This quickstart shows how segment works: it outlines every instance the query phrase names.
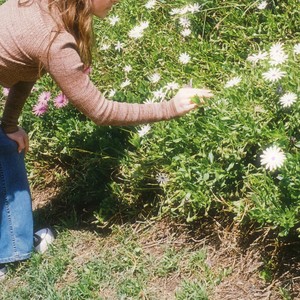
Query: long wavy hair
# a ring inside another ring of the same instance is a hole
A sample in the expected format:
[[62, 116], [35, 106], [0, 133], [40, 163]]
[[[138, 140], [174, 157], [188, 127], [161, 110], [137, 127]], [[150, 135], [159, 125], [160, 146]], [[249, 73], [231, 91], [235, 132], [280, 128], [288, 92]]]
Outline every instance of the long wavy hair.
[[[76, 41], [80, 57], [82, 61], [86, 66], [90, 66], [92, 61], [93, 32], [92, 21], [93, 16], [91, 7], [92, 7], [91, 0], [48, 0], [48, 6], [51, 14], [51, 10], [56, 8], [59, 10], [64, 28], [61, 28], [61, 24], [57, 24], [58, 28], [57, 33], [50, 44], [51, 44], [60, 31], [64, 29], [68, 32], [73, 35]], [[20, 5], [27, 5], [33, 2], [35, 0], [18, 0]]]

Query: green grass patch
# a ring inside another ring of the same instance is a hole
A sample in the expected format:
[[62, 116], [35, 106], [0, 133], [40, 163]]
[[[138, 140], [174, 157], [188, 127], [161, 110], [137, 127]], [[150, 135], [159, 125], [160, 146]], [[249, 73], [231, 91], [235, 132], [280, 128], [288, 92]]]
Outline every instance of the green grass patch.
[[122, 299], [159, 299], [163, 296], [169, 299], [207, 299], [208, 295], [219, 282], [219, 278], [223, 277], [224, 270], [213, 270], [206, 262], [206, 247], [193, 249], [187, 244], [178, 244], [172, 235], [165, 237], [163, 241], [153, 239], [155, 231], [160, 229], [155, 226], [151, 229], [146, 226], [114, 226], [112, 232], [108, 237], [86, 231], [69, 230], [61, 231], [47, 253], [43, 256], [36, 254], [28, 261], [9, 269], [8, 277], [4, 282], [0, 283], [2, 291], [2, 299]]

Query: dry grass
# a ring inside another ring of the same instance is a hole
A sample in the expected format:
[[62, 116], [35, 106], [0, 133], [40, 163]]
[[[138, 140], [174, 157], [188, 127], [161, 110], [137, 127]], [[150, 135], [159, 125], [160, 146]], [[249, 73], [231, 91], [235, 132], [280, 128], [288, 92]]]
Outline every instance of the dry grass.
[[[119, 238], [126, 238], [129, 243], [135, 243], [140, 247], [145, 259], [151, 257], [153, 265], [145, 262], [145, 267], [155, 269], [163, 259], [167, 250], [171, 249], [180, 255], [177, 268], [164, 276], [158, 276], [154, 271], [150, 270], [146, 288], [140, 294], [140, 299], [152, 299], [169, 300], [176, 299], [176, 294], [184, 280], [200, 280], [207, 283], [209, 299], [214, 300], [230, 300], [234, 299], [245, 300], [259, 300], [300, 299], [300, 271], [299, 241], [279, 241], [274, 239], [270, 230], [264, 230], [256, 231], [252, 229], [245, 230], [233, 225], [230, 221], [219, 218], [211, 218], [194, 225], [178, 224], [166, 220], [137, 222], [121, 224], [113, 224], [113, 230], [90, 228], [67, 229], [69, 233], [71, 242], [67, 246], [72, 257], [72, 264], [68, 265], [63, 274], [56, 283], [56, 289], [60, 290], [78, 282], [78, 270], [106, 253], [111, 253], [112, 261], [123, 246]], [[50, 203], [58, 193], [54, 188], [43, 192], [33, 191], [34, 200], [33, 206], [36, 210], [41, 209], [45, 206], [54, 208], [51, 214], [55, 215], [55, 208], [56, 202]], [[192, 254], [203, 250], [207, 253], [204, 263], [206, 270], [202, 267], [193, 270], [189, 264]], [[98, 291], [103, 299], [118, 299], [115, 289], [108, 283]], [[265, 271], [270, 277], [268, 282], [262, 278]], [[9, 280], [9, 284], [19, 280], [16, 278]], [[60, 211], [62, 206], [58, 205]], [[115, 278], [117, 283], [119, 278]]]

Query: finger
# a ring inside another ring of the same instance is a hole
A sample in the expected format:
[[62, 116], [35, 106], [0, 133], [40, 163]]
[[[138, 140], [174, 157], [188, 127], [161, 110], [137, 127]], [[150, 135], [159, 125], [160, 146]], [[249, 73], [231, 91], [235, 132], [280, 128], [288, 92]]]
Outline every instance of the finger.
[[193, 97], [193, 96], [204, 97], [209, 98], [214, 96], [212, 92], [210, 90], [198, 89], [194, 89], [190, 91], [190, 95]]
[[198, 92], [198, 96], [202, 97], [206, 97], [209, 98], [214, 96], [212, 92], [207, 90], [203, 91], [202, 90], [199, 94]]
[[205, 97], [213, 97], [215, 95], [213, 93], [209, 92], [205, 94]]
[[25, 144], [23, 139], [19, 139], [17, 142], [18, 146], [18, 151], [20, 154], [25, 147]]
[[200, 98], [210, 98], [214, 96], [210, 90], [203, 89], [199, 89], [189, 88], [188, 89], [184, 89], [186, 90], [181, 92], [183, 92], [185, 97], [190, 98], [192, 98], [196, 96]]
[[197, 105], [195, 103], [191, 103], [191, 104], [186, 105], [186, 107], [185, 107], [187, 111], [193, 110], [193, 109], [197, 108]]

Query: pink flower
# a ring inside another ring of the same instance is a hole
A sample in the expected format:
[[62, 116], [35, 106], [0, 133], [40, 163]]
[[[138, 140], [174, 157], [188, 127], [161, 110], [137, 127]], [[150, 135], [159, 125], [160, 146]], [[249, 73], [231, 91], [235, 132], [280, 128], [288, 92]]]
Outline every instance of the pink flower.
[[45, 101], [40, 101], [35, 105], [34, 106], [32, 112], [33, 110], [33, 112], [36, 116], [40, 116], [46, 113], [46, 112], [48, 108], [48, 103]]
[[42, 92], [39, 97], [38, 100], [38, 102], [44, 102], [42, 101], [48, 102], [50, 100], [51, 94], [50, 92]]
[[9, 92], [10, 89], [8, 88], [3, 88], [3, 94], [6, 98], [8, 96]]
[[48, 102], [51, 96], [51, 93], [49, 92], [42, 92], [39, 96], [38, 101], [36, 105], [35, 104], [33, 108], [33, 112], [36, 116], [40, 116], [42, 115], [47, 111], [48, 107]]
[[61, 108], [67, 105], [69, 101], [68, 100], [66, 96], [62, 93], [60, 93], [54, 100], [54, 106], [57, 108]]
[[48, 107], [48, 102], [51, 96], [51, 93], [49, 92], [42, 92], [39, 96], [37, 104], [34, 106], [32, 110], [33, 112], [36, 116], [40, 116], [44, 114], [47, 111]]

